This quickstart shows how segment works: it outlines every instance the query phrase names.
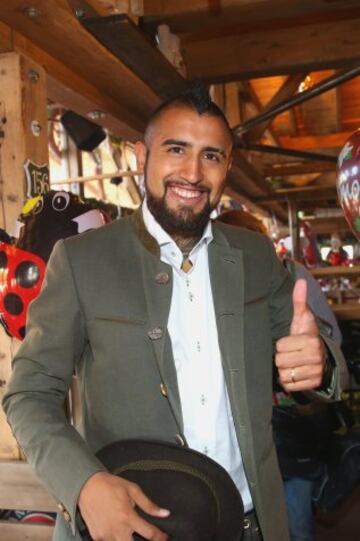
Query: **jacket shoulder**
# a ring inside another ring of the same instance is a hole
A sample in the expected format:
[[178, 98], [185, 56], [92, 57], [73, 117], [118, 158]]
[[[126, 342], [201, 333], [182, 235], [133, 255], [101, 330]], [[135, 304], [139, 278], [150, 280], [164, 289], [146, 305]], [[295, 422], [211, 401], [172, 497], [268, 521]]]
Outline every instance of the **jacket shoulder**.
[[245, 228], [215, 221], [213, 222], [214, 230], [224, 236], [231, 247], [244, 250], [249, 249], [253, 249], [257, 247], [264, 249], [267, 246], [271, 245], [270, 239], [264, 234], [249, 230]]

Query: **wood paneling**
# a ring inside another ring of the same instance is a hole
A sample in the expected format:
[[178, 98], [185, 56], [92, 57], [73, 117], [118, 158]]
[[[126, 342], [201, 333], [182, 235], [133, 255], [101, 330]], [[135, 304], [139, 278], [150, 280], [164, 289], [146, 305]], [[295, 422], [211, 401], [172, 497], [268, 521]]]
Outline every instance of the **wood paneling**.
[[96, 89], [98, 94], [102, 94], [117, 104], [118, 111], [121, 111], [121, 120], [133, 129], [141, 131], [144, 127], [146, 119], [160, 101], [153, 91], [119, 60], [108, 51], [88, 32], [81, 25], [72, 12], [66, 0], [35, 0], [31, 3], [31, 7], [37, 10], [37, 16], [30, 17], [27, 10], [28, 5], [21, 0], [0, 3], [0, 19], [13, 29], [27, 38], [27, 45], [33, 50], [33, 43], [40, 50], [46, 51], [44, 57], [48, 60], [46, 68], [49, 74], [53, 76], [50, 58], [57, 60], [60, 64], [55, 64], [54, 71], [59, 70], [60, 66], [65, 67], [65, 71], [73, 73]]
[[189, 78], [195, 77], [211, 82], [218, 82], [231, 81], [279, 74], [291, 74], [319, 69], [335, 68], [348, 66], [360, 61], [360, 46], [359, 19], [341, 21], [300, 26], [276, 30], [270, 29], [260, 32], [251, 32], [185, 44], [185, 58]]

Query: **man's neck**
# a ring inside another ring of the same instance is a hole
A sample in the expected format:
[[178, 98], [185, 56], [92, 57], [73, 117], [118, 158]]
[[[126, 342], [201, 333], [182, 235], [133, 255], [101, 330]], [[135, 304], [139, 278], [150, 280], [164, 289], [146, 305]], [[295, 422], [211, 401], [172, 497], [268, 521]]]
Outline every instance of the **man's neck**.
[[177, 235], [171, 235], [172, 238], [177, 245], [181, 251], [185, 259], [186, 258], [187, 258], [193, 248], [201, 238], [201, 235], [197, 235], [193, 237], [185, 237]]

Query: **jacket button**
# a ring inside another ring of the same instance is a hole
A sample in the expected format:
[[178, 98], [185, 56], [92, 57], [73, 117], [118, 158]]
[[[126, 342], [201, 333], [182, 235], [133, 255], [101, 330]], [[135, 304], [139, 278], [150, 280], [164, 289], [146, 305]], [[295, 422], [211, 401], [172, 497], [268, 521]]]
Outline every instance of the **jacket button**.
[[67, 523], [69, 523], [71, 522], [71, 518], [70, 513], [66, 510], [65, 506], [61, 503], [59, 503], [57, 507], [62, 514], [64, 519]]
[[68, 511], [64, 511], [63, 514], [64, 520], [68, 523], [72, 522], [71, 521], [71, 517]]
[[169, 277], [168, 273], [164, 272], [161, 272], [157, 274], [155, 278], [156, 283], [162, 285], [166, 285], [169, 281]]
[[184, 447], [185, 447], [185, 442], [183, 438], [180, 434], [176, 434], [175, 439], [176, 442], [179, 446]]
[[161, 383], [160, 386], [160, 388], [161, 394], [165, 397], [169, 396], [167, 394], [167, 390], [165, 384]]
[[156, 327], [148, 331], [148, 337], [152, 340], [156, 340], [162, 338], [163, 334], [163, 330], [159, 327]]

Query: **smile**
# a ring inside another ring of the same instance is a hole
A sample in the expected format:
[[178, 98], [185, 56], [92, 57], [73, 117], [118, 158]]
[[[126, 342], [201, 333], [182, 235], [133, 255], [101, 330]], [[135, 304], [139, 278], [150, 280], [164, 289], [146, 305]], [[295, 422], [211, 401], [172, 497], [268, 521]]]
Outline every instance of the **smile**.
[[193, 189], [183, 188], [174, 186], [170, 188], [175, 194], [183, 198], [190, 199], [194, 199], [200, 197], [203, 193], [202, 191]]

